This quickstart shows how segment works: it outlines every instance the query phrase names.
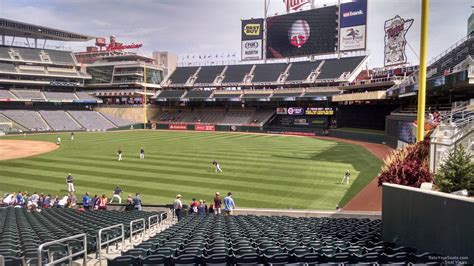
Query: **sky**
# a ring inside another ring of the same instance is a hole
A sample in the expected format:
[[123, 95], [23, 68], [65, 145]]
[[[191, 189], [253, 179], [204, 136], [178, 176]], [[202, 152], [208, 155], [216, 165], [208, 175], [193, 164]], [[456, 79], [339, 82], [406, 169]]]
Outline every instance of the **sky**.
[[[118, 41], [126, 43], [144, 43], [139, 54], [150, 55], [153, 50], [168, 51], [175, 53], [182, 57], [189, 54], [235, 54], [240, 57], [241, 18], [263, 17], [265, 0], [99, 0], [0, 0], [0, 17], [84, 34], [96, 37], [115, 35]], [[410, 47], [406, 49], [408, 61], [418, 65], [421, 4], [421, 0], [368, 0], [368, 22], [367, 45], [370, 55], [369, 67], [383, 67], [384, 21], [398, 15], [405, 19], [414, 19], [414, 22], [406, 37]], [[429, 15], [428, 60], [435, 57], [467, 35], [467, 22], [474, 0], [430, 0]], [[285, 13], [285, 6], [282, 0], [269, 0], [269, 15]], [[76, 51], [84, 50], [86, 46], [94, 45], [92, 41], [87, 43], [70, 43], [64, 44]], [[315, 0], [316, 6], [335, 4], [337, 0]]]

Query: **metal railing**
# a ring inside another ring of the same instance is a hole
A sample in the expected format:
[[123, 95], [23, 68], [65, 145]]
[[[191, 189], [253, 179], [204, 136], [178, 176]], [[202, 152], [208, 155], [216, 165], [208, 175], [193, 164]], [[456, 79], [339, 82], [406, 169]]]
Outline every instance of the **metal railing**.
[[[133, 241], [133, 234], [136, 233], [140, 233], [141, 231], [142, 236], [142, 240], [144, 240], [145, 234], [144, 235], [146, 228], [146, 223], [144, 218], [139, 219], [133, 220], [130, 223], [130, 243], [133, 249], [134, 246]], [[142, 223], [142, 227], [141, 228], [137, 228], [137, 230], [135, 230], [133, 229], [133, 225], [138, 223], [140, 222]]]
[[[163, 217], [165, 214], [164, 212], [159, 215], [153, 215], [148, 217], [148, 229], [147, 231], [149, 235], [157, 230], [162, 229], [164, 220]], [[156, 217], [156, 222], [152, 224], [152, 220], [155, 219]]]
[[38, 248], [38, 266], [42, 266], [42, 252], [44, 248], [55, 244], [62, 243], [69, 240], [81, 239], [82, 237], [83, 243], [83, 250], [75, 253], [72, 253], [72, 249], [71, 249], [68, 244], [68, 256], [56, 260], [52, 260], [45, 264], [46, 265], [52, 265], [63, 262], [67, 260], [69, 261], [69, 265], [73, 265], [72, 264], [73, 257], [80, 256], [78, 255], [83, 255], [83, 265], [87, 265], [87, 236], [84, 232], [83, 234], [80, 234], [60, 239], [41, 244]]
[[[109, 244], [121, 239], [122, 245], [122, 249], [126, 248], [125, 247], [125, 240], [124, 225], [122, 224], [119, 224], [111, 226], [100, 229], [98, 233], [97, 250], [97, 257], [99, 261], [99, 265], [101, 265], [102, 254], [102, 250], [101, 250], [103, 245], [107, 245], [106, 248], [106, 253], [108, 253], [109, 249]], [[121, 235], [111, 239], [106, 238], [108, 239], [104, 242], [102, 242], [102, 234], [103, 232], [109, 230], [114, 229], [119, 227], [121, 231]]]

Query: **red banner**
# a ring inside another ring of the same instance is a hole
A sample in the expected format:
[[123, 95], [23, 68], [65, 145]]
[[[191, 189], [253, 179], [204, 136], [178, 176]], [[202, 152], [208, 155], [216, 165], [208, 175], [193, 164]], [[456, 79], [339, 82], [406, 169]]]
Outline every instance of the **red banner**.
[[167, 127], [171, 130], [187, 130], [187, 125], [185, 124], [169, 124], [169, 127]]
[[216, 130], [215, 125], [207, 125], [199, 124], [195, 124], [195, 130], [198, 131], [214, 131]]

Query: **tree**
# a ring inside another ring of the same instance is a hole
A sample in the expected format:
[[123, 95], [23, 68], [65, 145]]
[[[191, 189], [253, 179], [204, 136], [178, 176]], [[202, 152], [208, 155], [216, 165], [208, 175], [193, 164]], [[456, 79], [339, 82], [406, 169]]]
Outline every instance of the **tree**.
[[423, 182], [433, 182], [433, 176], [429, 169], [429, 143], [426, 141], [422, 141], [417, 143], [405, 146], [404, 148], [393, 151], [384, 161], [381, 171], [378, 176], [378, 184], [380, 187], [384, 183], [388, 183], [397, 184], [419, 188]]
[[441, 191], [450, 193], [451, 192], [466, 189], [468, 190], [470, 195], [474, 195], [474, 170], [473, 155], [466, 151], [462, 145], [459, 145], [452, 150], [448, 155], [444, 162], [442, 163], [438, 172], [436, 175], [436, 184], [440, 189]]

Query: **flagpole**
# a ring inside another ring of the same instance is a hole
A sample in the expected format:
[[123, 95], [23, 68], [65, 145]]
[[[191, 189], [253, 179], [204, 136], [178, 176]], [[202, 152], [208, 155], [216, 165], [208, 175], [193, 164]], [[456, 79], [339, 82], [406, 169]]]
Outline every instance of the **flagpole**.
[[419, 70], [418, 93], [418, 99], [417, 122], [417, 133], [416, 137], [418, 142], [424, 140], [425, 109], [426, 101], [426, 70], [427, 64], [426, 60], [427, 54], [428, 25], [428, 14], [429, 0], [422, 0], [421, 17], [421, 23], [420, 56]]

